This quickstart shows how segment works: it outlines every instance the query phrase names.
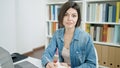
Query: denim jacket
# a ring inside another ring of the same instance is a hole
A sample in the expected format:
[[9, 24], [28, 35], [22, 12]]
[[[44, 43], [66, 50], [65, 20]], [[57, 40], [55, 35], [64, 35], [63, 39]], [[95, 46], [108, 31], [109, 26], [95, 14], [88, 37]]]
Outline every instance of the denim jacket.
[[[79, 28], [75, 28], [74, 35], [70, 44], [70, 58], [71, 68], [96, 68], [96, 56], [94, 48], [94, 45], [92, 40], [90, 36], [87, 32], [84, 31]], [[64, 62], [64, 60], [62, 56], [62, 50], [64, 46], [64, 35], [65, 29], [63, 28], [59, 29], [54, 33], [54, 34], [47, 48], [44, 53], [43, 52], [42, 58], [41, 60], [43, 65], [45, 66], [48, 62], [52, 62], [53, 61], [53, 57], [56, 51], [56, 48], [58, 48], [59, 57], [59, 61], [62, 62]]]

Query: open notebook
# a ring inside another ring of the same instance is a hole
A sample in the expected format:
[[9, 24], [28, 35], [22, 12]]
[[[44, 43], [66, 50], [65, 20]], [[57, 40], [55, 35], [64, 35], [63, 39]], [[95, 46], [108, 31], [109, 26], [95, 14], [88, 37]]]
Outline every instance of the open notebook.
[[9, 52], [1, 47], [0, 48], [0, 68], [39, 68], [37, 67], [31, 63], [27, 61], [25, 61], [18, 63], [14, 65], [10, 54], [9, 53]]
[[14, 65], [15, 68], [39, 68], [37, 67], [31, 63], [27, 61], [24, 61], [20, 63]]

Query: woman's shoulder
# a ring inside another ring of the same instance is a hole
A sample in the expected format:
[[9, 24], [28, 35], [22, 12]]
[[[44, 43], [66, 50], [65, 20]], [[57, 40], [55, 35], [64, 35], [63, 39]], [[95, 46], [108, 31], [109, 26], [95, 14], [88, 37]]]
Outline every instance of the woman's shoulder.
[[[88, 33], [82, 29], [78, 28], [80, 29], [77, 28], [75, 32], [75, 36], [74, 37], [80, 41], [82, 42], [83, 41], [84, 42], [90, 39], [91, 38], [89, 34], [90, 33]], [[82, 40], [81, 41], [81, 39], [82, 39]]]
[[84, 30], [83, 29], [79, 29], [78, 32], [80, 33], [76, 34], [75, 38], [76, 37], [81, 43], [85, 44], [89, 41], [92, 40], [92, 39], [89, 33], [88, 33]]
[[76, 28], [76, 32], [78, 35], [85, 36], [89, 36], [89, 32], [88, 34], [85, 30], [78, 28]]
[[59, 36], [63, 35], [64, 33], [64, 28], [60, 28], [56, 30], [54, 34], [54, 35]]
[[63, 33], [64, 32], [64, 28], [60, 28], [56, 30], [56, 33]]

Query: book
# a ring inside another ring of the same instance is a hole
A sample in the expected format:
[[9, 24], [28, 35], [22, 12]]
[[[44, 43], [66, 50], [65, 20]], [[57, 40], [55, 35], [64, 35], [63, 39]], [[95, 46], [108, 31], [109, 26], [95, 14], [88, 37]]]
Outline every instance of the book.
[[107, 41], [108, 43], [112, 43], [113, 39], [112, 41], [114, 35], [113, 34], [113, 30], [114, 26], [113, 28], [111, 25], [109, 25], [107, 33]]
[[108, 25], [106, 24], [104, 24], [103, 27], [102, 40], [103, 42], [107, 42], [107, 37]]
[[112, 12], [113, 6], [111, 4], [109, 7], [109, 11], [108, 14], [109, 12], [108, 17], [108, 22], [112, 22]]
[[86, 24], [86, 32], [90, 33], [90, 24]]
[[114, 43], [116, 44], [120, 44], [120, 34], [119, 36], [120, 30], [120, 25], [115, 25], [115, 29], [114, 32], [115, 30], [114, 35]]
[[116, 20], [116, 6], [114, 5], [110, 5], [109, 7], [109, 11], [108, 22], [115, 22]]
[[55, 5], [51, 5], [50, 8], [51, 12], [50, 10], [51, 14], [49, 15], [51, 15], [50, 19], [51, 17], [51, 20], [55, 20]]
[[118, 23], [120, 18], [120, 2], [117, 2], [116, 5], [116, 23]]
[[56, 30], [56, 23], [58, 22], [52, 22], [52, 36]]
[[108, 18], [109, 12], [109, 4], [107, 2], [105, 5], [105, 22], [108, 22]]
[[116, 22], [116, 7], [117, 6], [113, 5], [112, 14], [112, 22]]
[[55, 21], [58, 21], [58, 15], [60, 11], [61, 6], [59, 5], [55, 5]]
[[90, 28], [90, 34], [92, 39], [94, 40], [94, 25], [91, 25]]
[[96, 41], [100, 41], [100, 28], [102, 27], [98, 26], [97, 25], [96, 32]]

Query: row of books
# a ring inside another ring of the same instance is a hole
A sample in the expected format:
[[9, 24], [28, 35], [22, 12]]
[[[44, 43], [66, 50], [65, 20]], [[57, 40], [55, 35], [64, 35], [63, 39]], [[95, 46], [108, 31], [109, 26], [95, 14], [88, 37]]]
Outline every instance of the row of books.
[[120, 24], [120, 2], [116, 2], [115, 4], [103, 3], [92, 3], [88, 4], [87, 18], [87, 21], [96, 22], [117, 22], [118, 23], [119, 22]]
[[102, 25], [96, 24], [87, 24], [86, 26], [86, 30], [91, 36], [94, 41], [102, 42], [106, 42], [111, 43], [120, 44], [120, 37], [119, 32], [120, 34], [120, 25], [114, 25], [102, 24], [104, 25], [100, 24]]
[[56, 5], [52, 4], [54, 5], [49, 5], [49, 20], [53, 20], [57, 21], [58, 19], [58, 15], [60, 11], [61, 5]]
[[55, 22], [52, 22], [48, 21], [47, 24], [47, 29], [48, 27], [47, 31], [49, 36], [52, 36], [54, 33], [58, 28], [58, 23], [54, 21]]

